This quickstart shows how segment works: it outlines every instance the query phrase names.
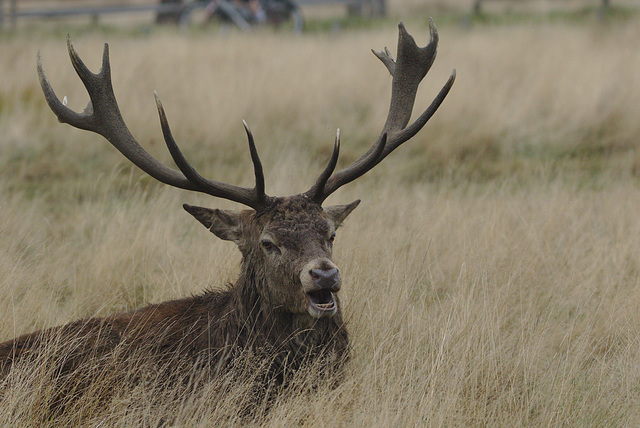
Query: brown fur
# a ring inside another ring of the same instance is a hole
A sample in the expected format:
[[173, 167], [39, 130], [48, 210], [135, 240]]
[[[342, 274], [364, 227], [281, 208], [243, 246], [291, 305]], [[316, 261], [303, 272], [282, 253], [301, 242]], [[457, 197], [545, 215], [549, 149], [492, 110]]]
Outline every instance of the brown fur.
[[[307, 310], [306, 296], [300, 281], [300, 271], [310, 260], [331, 261], [331, 234], [359, 202], [325, 209], [301, 195], [286, 198], [273, 198], [264, 210], [235, 212], [185, 206], [194, 216], [218, 236], [236, 242], [242, 254], [241, 271], [236, 283], [221, 291], [209, 291], [197, 296], [150, 305], [134, 311], [103, 318], [91, 318], [21, 336], [13, 340], [0, 344], [0, 366], [5, 375], [17, 360], [37, 359], [51, 341], [58, 341], [58, 355], [53, 355], [55, 376], [66, 379], [84, 365], [106, 360], [145, 359], [173, 375], [181, 375], [177, 371], [205, 367], [214, 374], [226, 369], [236, 359], [249, 354], [270, 360], [267, 382], [281, 383], [308, 361], [326, 360], [326, 370], [337, 371], [348, 358], [348, 337], [339, 306], [336, 315], [315, 319]], [[266, 233], [281, 252], [275, 256], [262, 247], [261, 239]]]

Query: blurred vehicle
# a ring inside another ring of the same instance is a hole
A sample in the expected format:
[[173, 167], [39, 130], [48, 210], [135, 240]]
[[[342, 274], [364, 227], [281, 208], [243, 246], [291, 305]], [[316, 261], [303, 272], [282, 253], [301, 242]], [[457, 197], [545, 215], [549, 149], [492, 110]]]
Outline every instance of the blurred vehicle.
[[242, 30], [247, 30], [255, 26], [268, 25], [279, 27], [288, 27], [294, 32], [302, 32], [304, 25], [304, 19], [301, 9], [295, 0], [194, 0], [186, 4], [180, 16], [179, 23], [181, 27], [200, 26], [205, 26], [214, 21], [218, 21], [224, 24], [232, 25]]

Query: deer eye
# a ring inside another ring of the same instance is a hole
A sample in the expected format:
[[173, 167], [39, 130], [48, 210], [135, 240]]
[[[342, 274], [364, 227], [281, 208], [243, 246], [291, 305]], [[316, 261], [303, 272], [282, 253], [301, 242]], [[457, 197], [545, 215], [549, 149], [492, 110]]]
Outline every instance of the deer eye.
[[334, 233], [336, 232], [333, 232], [328, 240], [328, 244], [331, 246], [332, 246], [335, 239], [336, 234]]
[[279, 248], [271, 241], [267, 239], [262, 239], [261, 244], [263, 248], [267, 253], [276, 254], [281, 254], [281, 252]]

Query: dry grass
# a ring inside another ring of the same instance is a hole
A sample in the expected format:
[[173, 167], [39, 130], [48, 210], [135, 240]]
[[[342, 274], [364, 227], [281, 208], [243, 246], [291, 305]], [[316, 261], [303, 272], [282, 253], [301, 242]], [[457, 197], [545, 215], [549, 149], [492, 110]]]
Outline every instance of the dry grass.
[[[354, 350], [346, 378], [338, 388], [283, 396], [266, 416], [253, 422], [270, 426], [376, 426], [527, 425], [622, 426], [635, 424], [640, 416], [640, 288], [640, 195], [637, 178], [640, 137], [640, 55], [629, 41], [640, 39], [638, 21], [603, 27], [594, 22], [475, 28], [469, 31], [442, 25], [440, 54], [420, 93], [418, 104], [425, 106], [455, 65], [459, 77], [449, 98], [424, 131], [368, 175], [334, 195], [330, 201], [343, 204], [358, 197], [364, 200], [339, 233], [335, 258], [344, 273], [343, 301]], [[0, 47], [0, 282], [0, 339], [87, 316], [105, 315], [188, 294], [233, 280], [239, 260], [233, 245], [216, 240], [179, 208], [182, 202], [233, 208], [232, 204], [157, 186], [122, 161], [118, 153], [98, 138], [56, 123], [39, 93], [34, 67], [36, 49], [42, 49], [46, 71], [59, 95], [67, 95], [73, 108], [82, 108], [87, 98], [66, 57], [63, 38], [44, 33], [4, 39]], [[295, 37], [275, 33], [184, 36], [162, 31], [146, 37], [93, 33], [73, 35], [77, 48], [90, 67], [97, 68], [102, 41], [111, 42], [114, 84], [124, 116], [136, 136], [155, 156], [167, 161], [151, 95], [156, 88], [162, 97], [177, 138], [197, 167], [207, 175], [247, 186], [252, 180], [240, 119], [245, 118], [253, 128], [266, 169], [269, 194], [292, 194], [309, 186], [329, 153], [335, 127], [342, 128], [345, 164], [371, 144], [386, 115], [389, 77], [367, 48], [395, 44], [393, 25], [383, 29]], [[103, 406], [82, 401], [57, 423], [117, 426], [154, 425], [169, 416], [176, 425], [197, 426], [237, 422], [244, 384], [226, 388], [208, 382], [194, 394], [154, 383], [127, 387]], [[47, 387], [37, 383], [37, 372], [26, 370], [16, 373], [0, 404], [0, 425], [37, 425]], [[425, 21], [416, 20], [407, 27], [420, 40], [426, 39]]]

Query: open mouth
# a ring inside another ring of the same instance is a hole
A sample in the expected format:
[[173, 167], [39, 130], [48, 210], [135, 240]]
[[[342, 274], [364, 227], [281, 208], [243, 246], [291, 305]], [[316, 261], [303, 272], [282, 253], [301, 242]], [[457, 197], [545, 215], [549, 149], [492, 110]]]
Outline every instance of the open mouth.
[[332, 292], [328, 290], [316, 290], [307, 293], [307, 298], [309, 305], [308, 309], [310, 314], [315, 318], [328, 317], [333, 316], [337, 310], [337, 303]]

